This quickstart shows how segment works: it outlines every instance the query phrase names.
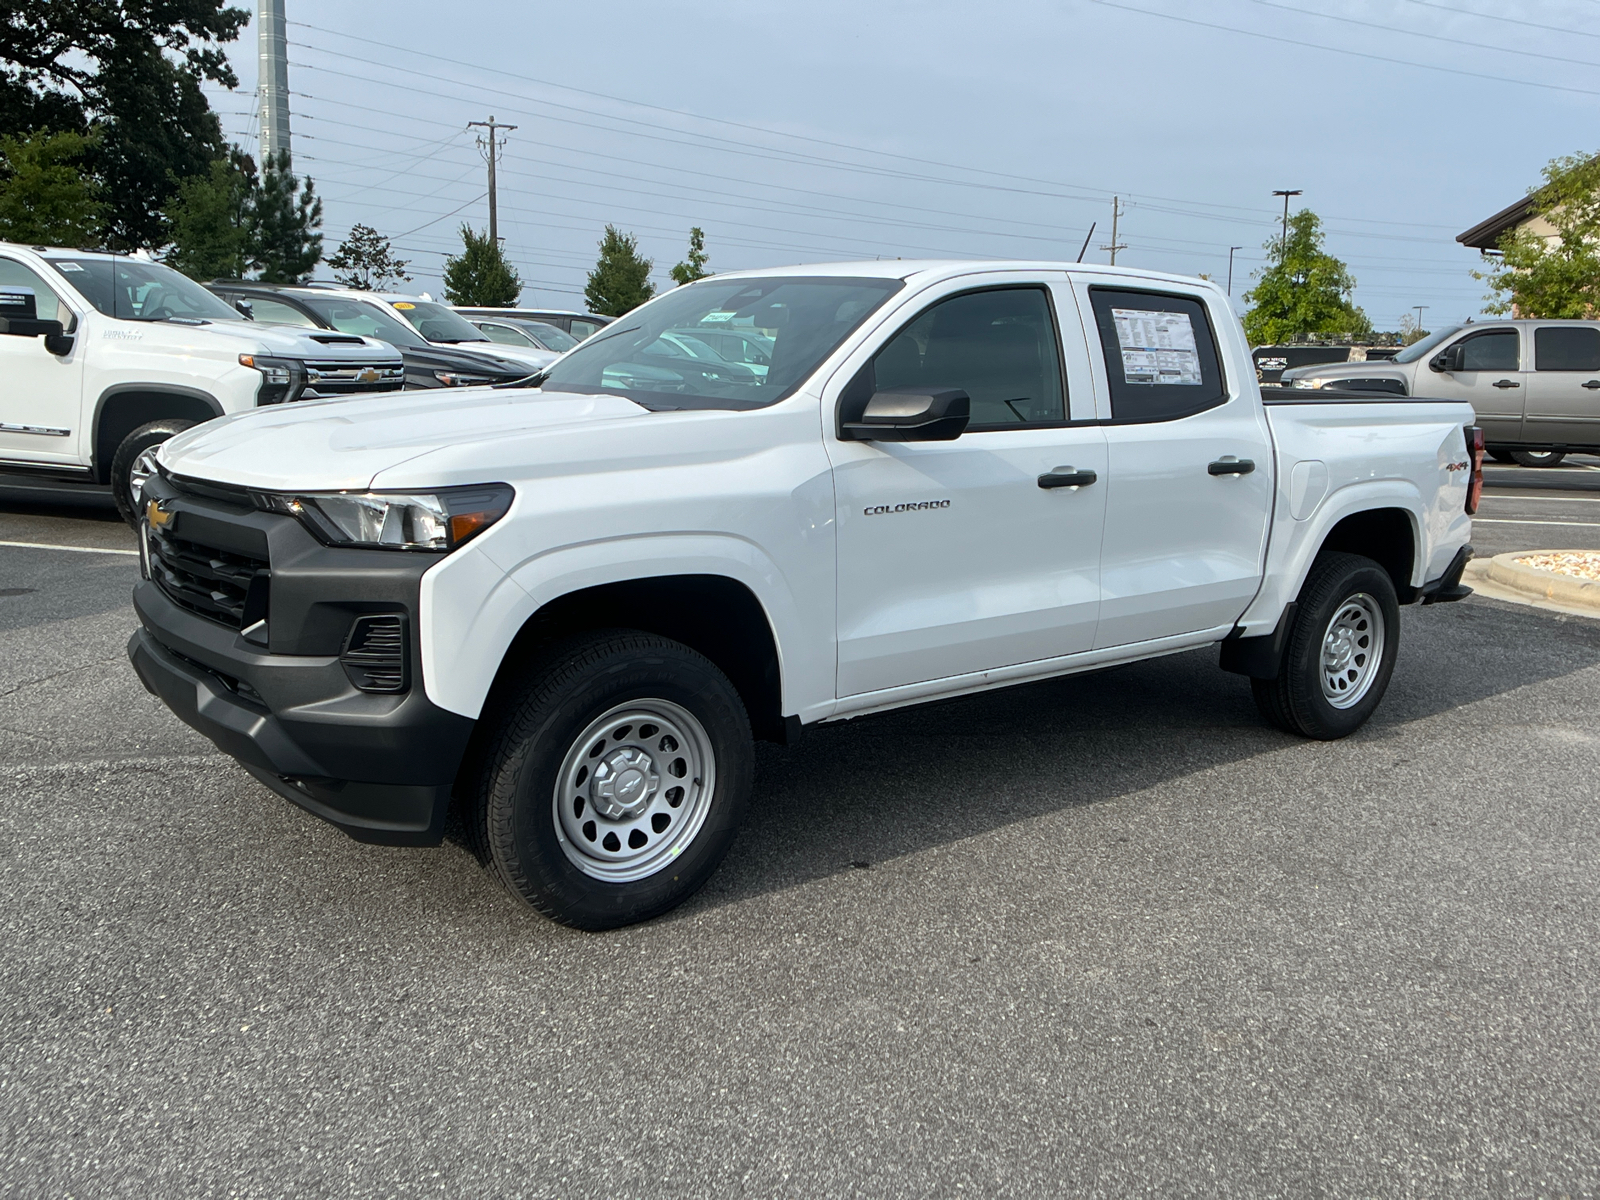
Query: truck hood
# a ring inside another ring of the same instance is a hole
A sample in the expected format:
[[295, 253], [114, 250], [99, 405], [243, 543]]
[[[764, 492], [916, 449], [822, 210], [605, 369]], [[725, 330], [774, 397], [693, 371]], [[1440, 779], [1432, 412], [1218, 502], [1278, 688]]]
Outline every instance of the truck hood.
[[628, 419], [651, 420], [650, 411], [621, 396], [609, 395], [546, 394], [534, 389], [467, 388], [395, 392], [360, 398], [311, 401], [247, 412], [206, 422], [164, 443], [158, 457], [173, 474], [270, 491], [319, 491], [366, 489], [379, 473], [418, 456], [446, 448], [470, 451], [472, 447]]
[[1329, 364], [1312, 364], [1285, 370], [1281, 377], [1285, 385], [1303, 379], [1332, 380], [1358, 378], [1391, 378], [1409, 381], [1411, 364], [1396, 364], [1388, 360], [1377, 359], [1360, 362]]

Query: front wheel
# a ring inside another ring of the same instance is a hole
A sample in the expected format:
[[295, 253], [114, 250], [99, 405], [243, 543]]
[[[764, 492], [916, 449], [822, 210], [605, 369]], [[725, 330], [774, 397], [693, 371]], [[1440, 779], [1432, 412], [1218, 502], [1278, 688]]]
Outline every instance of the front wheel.
[[735, 837], [747, 803], [753, 775], [753, 749], [748, 717], [737, 691], [718, 667], [688, 647], [658, 636], [627, 630], [586, 635], [554, 650], [507, 708], [488, 752], [469, 828], [480, 855], [515, 895], [550, 919], [588, 931], [610, 929], [653, 918], [686, 900], [711, 876]]
[[139, 426], [124, 438], [113, 455], [110, 471], [110, 482], [114, 499], [119, 513], [128, 524], [137, 530], [142, 514], [142, 489], [144, 481], [155, 472], [154, 452], [159, 445], [193, 426], [196, 422], [175, 418], [155, 421]]
[[1319, 740], [1336, 740], [1353, 732], [1369, 719], [1385, 693], [1397, 657], [1400, 609], [1389, 573], [1371, 559], [1343, 552], [1320, 555], [1303, 587], [1278, 678], [1269, 680], [1252, 679], [1252, 692], [1263, 717], [1281, 729]]
[[1514, 450], [1509, 453], [1512, 461], [1521, 466], [1532, 468], [1549, 468], [1558, 466], [1566, 456], [1566, 452], [1557, 450], [1539, 451]]

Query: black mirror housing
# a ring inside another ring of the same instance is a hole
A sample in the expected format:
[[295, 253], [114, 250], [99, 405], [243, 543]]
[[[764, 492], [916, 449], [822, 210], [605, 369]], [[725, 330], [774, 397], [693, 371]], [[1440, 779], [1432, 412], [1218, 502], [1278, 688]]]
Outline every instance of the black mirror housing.
[[[47, 352], [57, 357], [65, 357], [71, 354], [75, 343], [75, 338], [73, 334], [63, 332], [45, 333], [44, 342]], [[53, 322], [59, 327], [60, 322]]]
[[35, 337], [43, 335], [48, 338], [64, 336], [64, 328], [59, 320], [40, 320], [35, 318], [7, 317], [0, 316], [0, 335]]
[[960, 437], [970, 421], [970, 396], [961, 389], [933, 389], [906, 387], [877, 391], [868, 400], [858, 419], [841, 423], [841, 440], [884, 441], [949, 441]]
[[1454, 372], [1461, 370], [1464, 348], [1464, 344], [1459, 342], [1441, 351], [1430, 359], [1428, 364], [1431, 370], [1442, 373]]

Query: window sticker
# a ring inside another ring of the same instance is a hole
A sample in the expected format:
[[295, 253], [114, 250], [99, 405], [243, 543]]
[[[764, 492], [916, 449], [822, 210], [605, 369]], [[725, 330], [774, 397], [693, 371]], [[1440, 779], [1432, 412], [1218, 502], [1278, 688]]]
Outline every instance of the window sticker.
[[80, 272], [85, 269], [78, 263], [65, 261], [55, 261], [53, 265], [61, 272]]
[[1125, 382], [1131, 385], [1200, 386], [1202, 382], [1200, 362], [1191, 318], [1188, 313], [1112, 308], [1121, 353]]
[[415, 308], [415, 304], [403, 301], [396, 301], [392, 306], [398, 310], [411, 310]]

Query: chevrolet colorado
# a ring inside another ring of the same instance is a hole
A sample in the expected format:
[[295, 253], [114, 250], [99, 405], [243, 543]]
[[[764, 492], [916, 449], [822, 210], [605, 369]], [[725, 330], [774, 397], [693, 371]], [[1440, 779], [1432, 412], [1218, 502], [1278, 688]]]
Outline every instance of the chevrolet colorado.
[[[1288, 731], [1329, 740], [1355, 731], [1379, 704], [1397, 657], [1401, 604], [1460, 599], [1483, 447], [1465, 402], [1258, 387], [1243, 332], [1220, 288], [1201, 280], [1127, 269], [1023, 263], [874, 262], [718, 275], [671, 291], [604, 328], [538, 375], [511, 386], [312, 404], [221, 419], [166, 442], [145, 491], [144, 567], [129, 655], [146, 686], [272, 790], [367, 842], [437, 843], [454, 795], [479, 854], [518, 897], [555, 920], [594, 930], [645, 919], [675, 906], [707, 880], [734, 837], [753, 785], [752, 736], [786, 742], [814, 723], [1218, 644], [1223, 668], [1248, 676], [1264, 718]], [[658, 351], [660, 338], [692, 328], [742, 330], [772, 346], [765, 374]]]

